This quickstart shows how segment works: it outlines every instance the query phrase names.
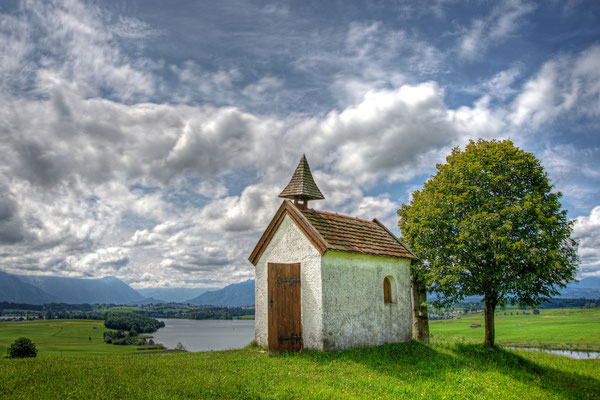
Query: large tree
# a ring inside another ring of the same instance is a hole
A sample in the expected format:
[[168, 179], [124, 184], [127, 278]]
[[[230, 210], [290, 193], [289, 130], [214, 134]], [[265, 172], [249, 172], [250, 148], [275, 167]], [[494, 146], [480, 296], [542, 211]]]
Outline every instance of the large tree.
[[414, 271], [438, 297], [437, 306], [447, 306], [473, 295], [484, 295], [485, 344], [492, 347], [495, 341], [494, 314], [496, 306], [508, 303], [534, 307], [546, 298], [558, 293], [557, 289], [574, 278], [577, 262], [577, 242], [571, 238], [572, 222], [568, 220], [566, 210], [561, 210], [560, 193], [554, 193], [541, 163], [535, 156], [516, 147], [510, 140], [475, 141], [471, 141], [463, 151], [458, 147], [454, 148], [444, 164], [437, 164], [437, 173], [425, 183], [423, 189], [414, 192], [410, 204], [403, 204], [399, 211], [399, 224], [403, 238], [425, 263], [414, 265]]

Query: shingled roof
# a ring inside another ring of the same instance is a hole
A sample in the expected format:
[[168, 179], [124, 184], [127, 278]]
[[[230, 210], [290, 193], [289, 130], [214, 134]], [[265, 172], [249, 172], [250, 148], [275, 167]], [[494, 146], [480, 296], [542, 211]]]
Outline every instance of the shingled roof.
[[304, 200], [313, 200], [324, 199], [324, 197], [314, 181], [305, 155], [303, 155], [290, 181], [283, 191], [279, 195], [279, 197], [286, 198]]
[[266, 230], [249, 258], [250, 262], [255, 265], [286, 215], [291, 218], [322, 255], [328, 250], [400, 258], [418, 259], [413, 253], [380, 222], [376, 219], [369, 221], [331, 213], [313, 210], [300, 210], [292, 204], [289, 200], [285, 200]]
[[320, 234], [326, 242], [329, 250], [394, 257], [412, 258], [416, 258], [384, 225], [376, 219], [369, 221], [332, 213], [311, 210], [301, 212], [311, 224]]

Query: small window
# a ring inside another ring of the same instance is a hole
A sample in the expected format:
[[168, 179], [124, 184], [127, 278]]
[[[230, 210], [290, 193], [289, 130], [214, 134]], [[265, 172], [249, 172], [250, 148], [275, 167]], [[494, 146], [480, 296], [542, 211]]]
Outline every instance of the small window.
[[392, 303], [392, 289], [390, 280], [387, 276], [384, 279], [383, 285], [384, 299], [384, 303]]

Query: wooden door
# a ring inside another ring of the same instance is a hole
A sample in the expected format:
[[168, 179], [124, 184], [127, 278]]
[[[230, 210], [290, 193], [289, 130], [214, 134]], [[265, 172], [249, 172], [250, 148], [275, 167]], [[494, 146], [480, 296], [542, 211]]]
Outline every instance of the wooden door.
[[303, 347], [302, 334], [301, 309], [301, 286], [300, 263], [290, 264], [272, 263], [268, 263], [268, 343], [269, 353], [274, 353], [290, 351], [298, 351]]

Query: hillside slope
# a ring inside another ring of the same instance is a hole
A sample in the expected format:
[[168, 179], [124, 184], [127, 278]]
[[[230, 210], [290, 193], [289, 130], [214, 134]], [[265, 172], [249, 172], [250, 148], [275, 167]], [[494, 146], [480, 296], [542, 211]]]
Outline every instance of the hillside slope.
[[236, 284], [229, 285], [219, 290], [207, 292], [188, 301], [186, 303], [197, 305], [247, 306], [254, 305], [255, 303], [255, 291], [254, 293], [255, 284], [255, 280], [247, 280], [247, 281]]

